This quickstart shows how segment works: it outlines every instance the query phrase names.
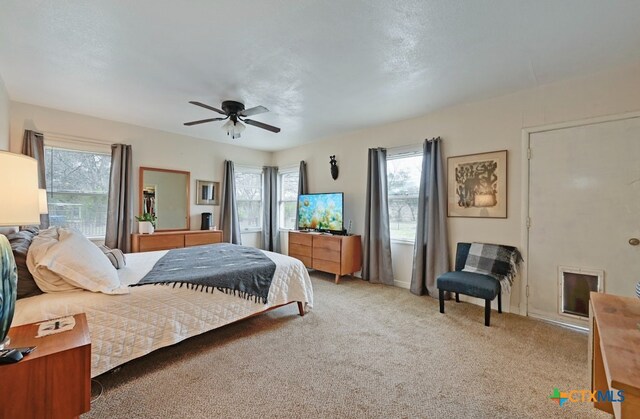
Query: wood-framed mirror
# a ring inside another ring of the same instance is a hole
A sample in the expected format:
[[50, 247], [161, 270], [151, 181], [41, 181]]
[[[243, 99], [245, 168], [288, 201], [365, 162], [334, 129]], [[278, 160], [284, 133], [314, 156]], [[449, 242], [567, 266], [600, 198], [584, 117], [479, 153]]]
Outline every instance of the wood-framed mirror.
[[156, 226], [156, 231], [190, 230], [190, 172], [186, 171], [146, 167], [139, 167], [139, 214], [147, 212], [153, 214], [157, 217]]

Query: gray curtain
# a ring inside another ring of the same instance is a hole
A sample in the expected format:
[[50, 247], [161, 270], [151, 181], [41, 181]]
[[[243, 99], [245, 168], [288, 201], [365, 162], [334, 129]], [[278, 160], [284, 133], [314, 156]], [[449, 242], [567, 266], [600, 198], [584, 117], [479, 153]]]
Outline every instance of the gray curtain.
[[223, 231], [223, 241], [235, 244], [242, 245], [241, 236], [236, 199], [235, 176], [234, 165], [232, 161], [225, 160], [224, 165], [224, 169], [221, 198], [220, 219], [221, 228]]
[[387, 172], [386, 149], [378, 148], [369, 150], [365, 216], [362, 278], [374, 283], [381, 283], [393, 286], [394, 281], [391, 252], [388, 201]]
[[132, 178], [132, 149], [130, 145], [122, 144], [113, 144], [111, 147], [112, 152], [111, 157], [110, 180], [109, 186], [107, 219], [106, 228], [105, 245], [110, 248], [116, 248], [121, 250], [125, 253], [130, 252], [132, 225], [132, 189], [133, 185]]
[[[38, 167], [39, 189], [46, 189], [44, 141], [43, 134], [29, 130], [25, 130], [23, 138], [22, 154], [35, 158], [38, 163]], [[49, 214], [40, 214], [40, 228], [44, 229], [49, 227]]]
[[440, 138], [425, 140], [423, 152], [423, 160], [419, 196], [418, 215], [411, 286], [411, 292], [418, 295], [426, 293], [434, 298], [438, 298], [436, 283], [437, 276], [449, 271], [449, 252], [446, 221], [447, 221], [447, 201], [445, 171], [441, 152], [442, 142]]
[[[306, 161], [300, 161], [299, 171], [298, 192], [298, 196], [304, 194], [308, 194], [308, 184], [307, 180]], [[296, 203], [296, 214], [294, 230], [298, 228], [298, 214], [299, 210], [298, 206], [299, 202], [298, 200]]]
[[277, 191], [278, 177], [278, 167], [263, 167], [263, 216], [262, 239], [262, 249], [280, 253], [280, 246], [278, 221], [278, 195]]

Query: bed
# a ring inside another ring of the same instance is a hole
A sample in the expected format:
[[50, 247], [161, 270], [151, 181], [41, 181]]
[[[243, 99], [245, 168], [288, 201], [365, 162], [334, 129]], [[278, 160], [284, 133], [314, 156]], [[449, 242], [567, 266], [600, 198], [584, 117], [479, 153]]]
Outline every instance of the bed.
[[[175, 287], [164, 285], [148, 285], [130, 288], [130, 293], [122, 295], [109, 295], [101, 293], [79, 290], [42, 294], [18, 300], [12, 325], [16, 326], [83, 312], [86, 313], [92, 340], [92, 378], [129, 361], [147, 354], [157, 349], [174, 344], [191, 337], [280, 306], [297, 303], [301, 315], [313, 306], [313, 290], [308, 273], [302, 262], [284, 255], [261, 251], [277, 265], [269, 290], [266, 304], [219, 291], [203, 292], [183, 287]], [[126, 266], [117, 271], [122, 285], [127, 286], [136, 283], [147, 274], [167, 251], [126, 254]]]

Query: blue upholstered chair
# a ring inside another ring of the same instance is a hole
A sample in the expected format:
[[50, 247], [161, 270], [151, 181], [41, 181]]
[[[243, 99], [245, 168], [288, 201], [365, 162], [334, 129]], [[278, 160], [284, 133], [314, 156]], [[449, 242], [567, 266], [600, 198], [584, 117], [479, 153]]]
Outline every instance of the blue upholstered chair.
[[459, 294], [467, 295], [485, 300], [485, 326], [490, 326], [491, 301], [498, 297], [498, 312], [502, 314], [501, 303], [501, 287], [499, 281], [495, 278], [491, 276], [483, 274], [463, 271], [471, 243], [465, 243], [461, 242], [457, 244], [455, 267], [455, 271], [445, 273], [437, 278], [437, 287], [439, 291], [439, 295], [440, 313], [444, 313], [444, 302], [445, 292], [450, 292], [455, 293], [456, 302], [459, 302]]

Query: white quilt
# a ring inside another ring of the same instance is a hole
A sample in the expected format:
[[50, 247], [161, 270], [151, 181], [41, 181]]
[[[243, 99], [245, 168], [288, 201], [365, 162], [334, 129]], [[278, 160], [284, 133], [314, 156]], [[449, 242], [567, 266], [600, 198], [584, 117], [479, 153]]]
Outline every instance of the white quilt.
[[[271, 307], [295, 301], [305, 302], [308, 309], [313, 306], [313, 290], [307, 270], [301, 262], [285, 255], [264, 251], [277, 265], [269, 292], [267, 304], [257, 303], [218, 291], [207, 293], [183, 288], [159, 285], [149, 285], [131, 288], [129, 294], [111, 295], [86, 291], [74, 291], [44, 294], [17, 301], [12, 326], [41, 321], [82, 312], [86, 313], [92, 340], [92, 378], [117, 366], [144, 355], [156, 349], [174, 344], [188, 338], [236, 321]], [[136, 283], [149, 272], [154, 265], [167, 251], [126, 254], [127, 266], [117, 271], [123, 286]]]

